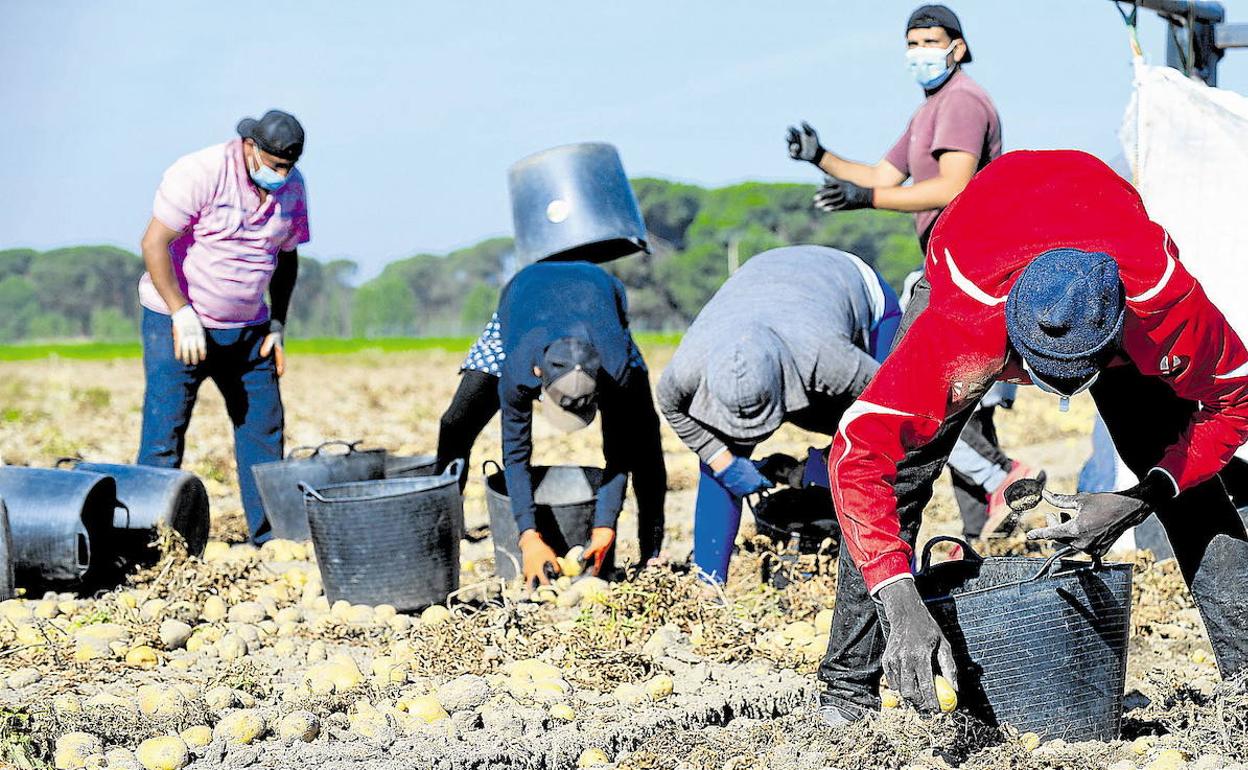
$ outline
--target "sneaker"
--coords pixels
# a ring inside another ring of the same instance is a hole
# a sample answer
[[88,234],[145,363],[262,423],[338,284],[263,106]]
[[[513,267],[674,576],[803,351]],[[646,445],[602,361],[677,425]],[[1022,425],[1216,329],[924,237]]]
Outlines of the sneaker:
[[839,705],[840,701],[826,692],[819,694],[816,706],[817,712],[824,725],[831,728],[840,728],[851,724],[860,718],[860,714],[851,711]]
[[1046,477],[1045,470],[1034,470],[1018,461],[1012,461],[1012,465],[1004,481],[989,494],[987,518],[980,536],[984,538],[999,538],[1008,536],[1014,529],[1021,515],[1010,508],[1005,498],[1005,490],[1014,482],[1024,478],[1035,478],[1043,484]]

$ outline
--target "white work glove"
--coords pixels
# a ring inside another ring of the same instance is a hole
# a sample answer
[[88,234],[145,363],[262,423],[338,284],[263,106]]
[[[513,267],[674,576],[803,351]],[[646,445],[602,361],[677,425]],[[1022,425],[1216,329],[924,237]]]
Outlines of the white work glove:
[[285,368],[283,343],[284,333],[284,323],[272,318],[269,323],[271,329],[261,345],[260,356],[266,357],[273,353],[275,360],[276,373],[280,378],[284,373]]
[[201,322],[197,314],[188,303],[171,315],[173,333],[175,358],[185,364],[196,365],[206,359],[207,351],[206,335]]

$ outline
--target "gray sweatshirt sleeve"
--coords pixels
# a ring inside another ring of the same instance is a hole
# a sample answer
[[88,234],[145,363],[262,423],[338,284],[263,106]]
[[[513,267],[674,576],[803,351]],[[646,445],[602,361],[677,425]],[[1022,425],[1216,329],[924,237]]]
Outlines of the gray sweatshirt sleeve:
[[816,372],[816,386],[830,394],[846,394],[856,399],[865,389],[879,367],[879,363],[865,351],[857,347],[848,339],[838,336],[832,336],[825,339],[820,351]]
[[665,368],[658,385],[657,398],[659,407],[668,423],[684,444],[698,455],[702,462],[708,463],[711,458],[726,448],[725,444],[701,424],[688,415],[688,406],[701,379],[697,368],[684,365],[678,355]]

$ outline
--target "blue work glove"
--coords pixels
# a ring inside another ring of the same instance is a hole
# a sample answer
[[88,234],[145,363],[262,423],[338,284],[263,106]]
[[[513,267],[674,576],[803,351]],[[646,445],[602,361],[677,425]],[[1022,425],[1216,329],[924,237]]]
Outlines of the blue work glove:
[[762,474],[752,461],[742,457],[734,457],[730,465],[722,470],[715,473],[715,479],[736,496],[743,497],[766,489],[770,489],[775,485]]

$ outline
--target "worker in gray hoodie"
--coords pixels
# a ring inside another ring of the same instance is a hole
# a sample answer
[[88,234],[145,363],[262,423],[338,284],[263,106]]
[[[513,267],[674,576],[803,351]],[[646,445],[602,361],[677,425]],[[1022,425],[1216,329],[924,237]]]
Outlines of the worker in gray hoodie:
[[[777,248],[755,256],[730,276],[694,320],[660,379],[657,397],[663,415],[680,438],[701,460],[694,529],[694,564],[708,579],[725,581],[740,520],[742,498],[773,486],[749,457],[755,447],[787,422],[805,430],[833,436],[843,412],[866,386],[889,349],[901,316],[896,294],[870,266],[852,254],[823,246],[805,245]],[[803,483],[827,486],[826,451],[812,454],[803,473]]]

